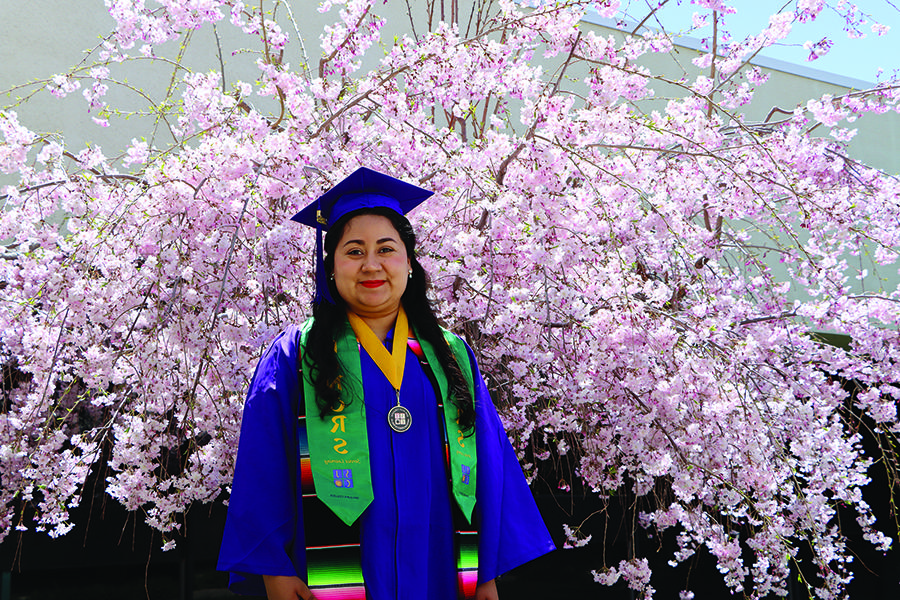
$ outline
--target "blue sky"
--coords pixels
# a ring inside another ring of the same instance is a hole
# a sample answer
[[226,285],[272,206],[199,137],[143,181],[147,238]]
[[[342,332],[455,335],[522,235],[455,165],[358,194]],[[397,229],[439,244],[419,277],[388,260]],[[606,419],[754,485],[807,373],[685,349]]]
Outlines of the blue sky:
[[[876,21],[892,28],[886,35],[878,36],[870,31],[871,22],[863,27],[867,35],[862,39],[849,39],[843,30],[844,22],[833,10],[826,8],[813,23],[795,24],[790,35],[780,45],[770,48],[764,53],[767,57],[785,61],[803,67],[825,71],[860,80],[874,82],[879,68],[885,70],[882,79],[889,78],[900,65],[900,0],[856,0],[854,4]],[[739,37],[761,31],[768,22],[768,16],[779,11],[786,3],[790,11],[796,6],[795,2],[764,0],[736,0],[727,3],[738,11],[734,14],[726,16],[728,28]],[[670,0],[659,12],[660,21],[671,31],[686,30],[690,25],[693,12],[709,13],[707,9],[701,9],[687,0]],[[807,61],[810,52],[802,46],[807,40],[815,42],[826,36],[835,42],[829,53],[813,61]],[[649,12],[647,4],[657,4],[658,0],[623,0],[622,5],[632,18],[640,19]],[[705,29],[692,33],[690,37],[701,38],[712,33],[710,26]]]

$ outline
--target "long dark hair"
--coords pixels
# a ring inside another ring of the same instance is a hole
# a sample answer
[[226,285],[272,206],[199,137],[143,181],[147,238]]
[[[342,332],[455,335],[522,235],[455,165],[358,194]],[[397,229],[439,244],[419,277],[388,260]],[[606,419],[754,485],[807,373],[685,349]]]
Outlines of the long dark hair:
[[[469,365],[458,365],[452,352],[444,337],[427,295],[430,282],[427,274],[416,258],[416,238],[411,224],[405,217],[390,209],[377,207],[359,209],[345,215],[329,228],[324,240],[325,258],[325,273],[333,273],[335,250],[349,220],[356,216],[369,214],[387,217],[397,231],[405,247],[411,265],[412,273],[401,301],[409,321],[419,336],[433,347],[439,363],[448,380],[450,401],[457,407],[460,429],[468,434],[474,430],[475,414],[469,391],[461,370]],[[309,333],[301,368],[308,369],[316,394],[316,401],[322,417],[340,406],[341,398],[335,383],[340,375],[340,369],[335,350],[335,334],[346,320],[346,304],[338,292],[333,280],[328,279],[328,287],[335,304],[324,301],[312,303],[313,322]]]

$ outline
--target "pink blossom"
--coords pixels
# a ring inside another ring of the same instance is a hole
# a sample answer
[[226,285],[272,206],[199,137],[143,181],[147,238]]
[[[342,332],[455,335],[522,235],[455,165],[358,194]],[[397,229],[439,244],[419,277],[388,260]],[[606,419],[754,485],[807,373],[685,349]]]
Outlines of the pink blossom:
[[17,114],[13,112],[0,112],[0,134],[2,134],[2,145],[0,145],[0,171],[7,173],[13,173],[23,169],[29,147],[35,138],[35,134],[19,124]]
[[882,36],[886,34],[890,31],[890,27],[886,25],[878,23],[873,23],[871,26],[871,31],[877,35]]
[[135,164],[145,163],[149,156],[149,147],[147,142],[134,139],[132,139],[132,145],[128,148],[126,157],[123,161],[123,166],[129,166]]

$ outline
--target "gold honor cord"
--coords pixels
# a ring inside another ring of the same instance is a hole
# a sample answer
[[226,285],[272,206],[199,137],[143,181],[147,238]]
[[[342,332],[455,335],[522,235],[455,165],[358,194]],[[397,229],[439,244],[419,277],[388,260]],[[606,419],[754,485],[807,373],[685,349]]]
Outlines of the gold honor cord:
[[393,334],[392,350],[389,354],[383,344],[364,320],[353,312],[347,312],[349,322],[360,344],[376,364],[394,388],[396,392],[396,404],[388,413],[388,423],[392,430],[398,433],[408,430],[411,425],[411,415],[407,409],[400,404],[400,390],[404,374],[409,329],[407,316],[401,303],[397,316]]

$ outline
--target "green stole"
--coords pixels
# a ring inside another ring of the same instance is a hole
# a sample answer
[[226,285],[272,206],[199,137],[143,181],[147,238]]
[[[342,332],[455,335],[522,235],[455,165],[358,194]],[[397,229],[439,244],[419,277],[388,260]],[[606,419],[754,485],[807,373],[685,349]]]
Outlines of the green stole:
[[[362,350],[348,321],[344,321],[336,333],[335,346],[341,373],[338,383],[342,398],[341,406],[320,418],[315,392],[308,369],[302,369],[306,422],[311,468],[317,496],[348,526],[356,521],[373,499],[364,396],[360,356]],[[475,435],[465,437],[458,425],[458,409],[448,398],[449,384],[432,346],[420,336],[416,336],[440,389],[444,413],[445,433],[449,446],[452,495],[470,524],[476,499],[476,452]],[[473,371],[465,343],[451,332],[443,330],[444,337],[466,381],[473,404],[474,394]],[[305,347],[313,320],[309,319],[303,326],[301,336],[301,356],[305,356]],[[406,337],[408,333],[395,331],[393,335]]]

